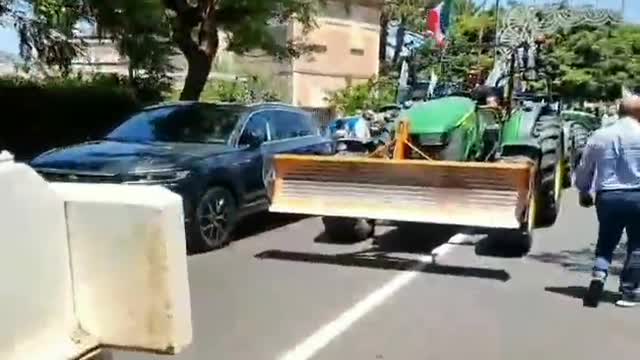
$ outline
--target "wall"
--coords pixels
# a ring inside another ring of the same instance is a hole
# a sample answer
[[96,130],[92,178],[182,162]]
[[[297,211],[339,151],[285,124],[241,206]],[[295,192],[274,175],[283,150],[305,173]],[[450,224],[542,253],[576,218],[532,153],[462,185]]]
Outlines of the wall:
[[84,73],[114,73],[122,75],[128,75],[128,59],[119,54],[113,42],[107,39],[101,39],[94,37],[87,37],[82,39],[87,45],[85,52],[72,62],[73,69]]
[[352,83],[364,81],[377,75],[379,66],[378,55],[380,27],[379,22],[381,3],[373,1],[353,1],[349,7],[346,2],[338,1],[329,1],[317,20],[318,28],[305,35],[300,24],[293,24],[293,37],[304,37],[308,43],[318,45],[323,47],[322,51],[307,55],[293,61],[293,92],[296,105],[316,107],[326,106],[325,99],[329,92],[338,90]]
[[115,346],[171,354],[179,352],[192,341],[192,331],[182,204],[180,196],[160,187],[87,184],[48,184],[28,166],[13,162],[6,152],[0,158],[0,222],[3,250],[0,254],[0,279],[3,285],[0,291],[0,360],[32,360],[73,359],[99,346]]

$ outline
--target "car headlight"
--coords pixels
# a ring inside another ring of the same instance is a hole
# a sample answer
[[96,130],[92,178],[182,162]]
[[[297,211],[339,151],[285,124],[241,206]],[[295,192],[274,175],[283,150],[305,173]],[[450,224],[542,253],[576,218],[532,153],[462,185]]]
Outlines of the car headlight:
[[159,184],[175,182],[182,180],[188,177],[190,173],[190,170],[162,169],[158,170],[138,171],[131,174],[132,178],[130,181],[126,181],[125,184]]

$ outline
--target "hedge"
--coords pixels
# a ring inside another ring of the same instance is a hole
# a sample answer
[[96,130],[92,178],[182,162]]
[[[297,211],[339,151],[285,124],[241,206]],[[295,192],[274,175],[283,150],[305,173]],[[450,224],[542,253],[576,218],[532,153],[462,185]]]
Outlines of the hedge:
[[76,78],[68,79],[57,79],[42,81],[17,78],[0,78],[0,109],[2,109],[0,133],[0,148],[9,150],[20,160],[27,160],[51,148],[100,138],[113,128],[128,114],[140,108],[143,104],[136,96],[134,91],[121,79],[113,76],[102,76],[89,79]]

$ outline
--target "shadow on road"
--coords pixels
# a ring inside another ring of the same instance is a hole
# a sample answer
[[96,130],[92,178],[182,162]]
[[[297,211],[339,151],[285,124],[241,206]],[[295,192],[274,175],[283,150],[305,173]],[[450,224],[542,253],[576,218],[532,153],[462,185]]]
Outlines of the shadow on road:
[[[302,220],[309,217],[305,216],[288,214],[270,213],[266,212],[249,216],[241,221],[236,227],[232,235],[232,242],[240,241],[240,240],[283,227]],[[197,248],[188,250],[188,255],[193,256],[205,254],[209,252],[209,251]]]
[[249,216],[241,221],[236,228],[233,237],[233,241],[237,241],[279,228],[302,220],[308,218],[308,216],[265,212]]
[[436,264],[399,256],[399,253],[430,254],[433,249],[447,241],[450,237],[459,232],[460,228],[447,226],[430,225],[418,225],[402,226],[375,238],[373,247],[365,250],[354,252],[335,254],[330,254],[286,251],[282,250],[267,250],[254,256],[259,259],[264,259],[303,262],[343,266],[402,271],[418,271],[424,273],[455,276],[489,279],[505,282],[509,280],[510,276],[506,271],[493,269],[442,265]]
[[[583,286],[569,286],[567,287],[546,287],[545,291],[566,296],[573,298],[582,300],[587,292],[587,288]],[[602,296],[600,301],[612,304],[615,304],[618,299],[619,301],[619,294],[606,290],[605,290]]]
[[429,254],[437,247],[445,243],[456,234],[464,231],[463,227],[438,224],[428,224],[404,223],[383,234],[374,237],[373,248],[381,252],[398,252],[420,254]]
[[[532,254],[527,257],[543,263],[558,265],[570,271],[576,272],[589,273],[592,271],[594,254],[593,248],[589,247],[575,250],[566,250],[558,252],[545,252],[536,254]],[[615,264],[611,267],[610,271],[612,275],[619,275],[622,269],[622,264],[626,256],[625,247],[626,249],[626,244],[621,244],[616,250],[614,254],[614,260]]]

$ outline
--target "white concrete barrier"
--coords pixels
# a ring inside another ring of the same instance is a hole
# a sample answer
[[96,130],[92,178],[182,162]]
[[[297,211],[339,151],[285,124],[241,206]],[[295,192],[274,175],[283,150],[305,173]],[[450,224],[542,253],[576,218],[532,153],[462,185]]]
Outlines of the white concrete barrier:
[[48,184],[28,166],[13,162],[7,153],[0,154],[0,239],[2,247],[0,253],[0,360],[74,359],[101,347],[113,347],[171,354],[177,353],[191,342],[192,334],[182,203],[178,195],[160,187],[90,184]]

